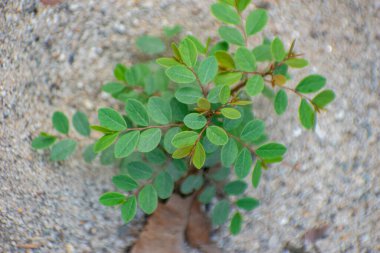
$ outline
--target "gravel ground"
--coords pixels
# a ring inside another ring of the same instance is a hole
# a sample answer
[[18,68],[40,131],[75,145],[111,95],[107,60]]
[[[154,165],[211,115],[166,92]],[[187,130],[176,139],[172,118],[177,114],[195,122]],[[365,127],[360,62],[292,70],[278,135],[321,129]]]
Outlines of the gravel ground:
[[[102,207],[96,202],[99,194],[112,188],[109,180],[115,172],[114,168],[83,164],[79,156],[64,163],[50,163],[47,154],[34,152],[30,147],[31,140],[39,131],[50,130],[50,117],[55,110],[61,110],[71,115],[79,108],[89,113],[95,123],[95,109],[108,102],[99,91],[100,84],[112,78],[112,68],[117,61],[128,64],[136,61],[139,56],[134,47],[134,37],[145,33],[158,34],[164,25],[182,24],[186,31],[206,37],[215,35],[218,24],[209,14],[208,7],[212,1],[178,0],[145,0],[69,1],[53,6],[45,6],[34,0],[0,0],[0,252],[122,252],[133,240],[142,223],[142,219],[129,226],[123,225],[116,210]],[[267,100],[258,100],[256,107],[259,115],[265,118],[274,139],[283,140],[288,146],[289,152],[285,162],[275,168],[265,172],[260,189],[251,191],[252,195],[262,200],[262,207],[246,216],[246,224],[241,235],[228,238],[226,228],[215,232],[215,239],[226,252],[280,252],[286,242],[300,245],[302,235],[310,228],[326,223],[330,226],[326,238],[317,243],[322,252],[380,252],[380,107],[380,73],[380,0],[356,0],[284,1],[253,1],[270,9],[271,22],[265,34],[271,37],[278,33],[289,44],[292,38],[297,38],[297,50],[305,53],[313,67],[297,72],[295,79],[308,72],[317,72],[326,76],[339,97],[327,113],[321,114],[315,134],[302,130],[297,121],[296,96],[290,104],[290,109],[284,116],[276,118]],[[38,248],[29,251],[16,247],[26,243],[39,244]]]

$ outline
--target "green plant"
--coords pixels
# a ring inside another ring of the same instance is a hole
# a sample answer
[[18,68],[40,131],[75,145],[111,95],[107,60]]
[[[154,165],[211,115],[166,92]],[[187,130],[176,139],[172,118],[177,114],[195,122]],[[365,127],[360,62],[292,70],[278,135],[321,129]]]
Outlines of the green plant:
[[[73,125],[79,134],[88,137],[91,129],[104,135],[95,142],[84,149],[83,156],[86,162],[92,162],[100,153],[100,162],[105,165],[116,164],[120,167],[120,174],[111,178],[115,187],[127,193],[107,192],[100,197],[99,202],[106,206],[119,206],[123,220],[129,223],[134,217],[138,207],[147,214],[153,213],[157,207],[158,201],[169,198],[174,191],[186,195],[196,192],[200,203],[208,204],[215,198],[217,191],[220,200],[215,204],[211,215],[214,226],[223,225],[230,217],[230,210],[236,210],[231,216],[230,231],[234,235],[240,232],[244,212],[251,211],[259,205],[259,200],[243,195],[249,186],[245,180],[250,174],[252,186],[258,188],[262,171],[272,164],[281,162],[287,150],[284,145],[269,140],[263,121],[254,116],[252,108],[252,98],[261,94],[273,101],[274,110],[279,116],[286,112],[288,104],[288,93],[294,93],[300,98],[299,113],[300,122],[307,129],[313,129],[316,123],[316,115],[335,99],[335,93],[330,90],[320,90],[325,87],[326,79],[318,74],[310,75],[301,80],[294,89],[287,85],[291,80],[289,68],[299,69],[307,66],[309,62],[294,51],[295,41],[287,50],[278,36],[272,40],[265,38],[262,44],[250,49],[248,42],[249,38],[258,34],[267,25],[268,15],[264,9],[255,9],[249,13],[246,20],[241,17],[250,0],[225,0],[211,5],[211,13],[224,24],[218,30],[221,40],[214,42],[209,38],[205,44],[193,36],[187,36],[178,43],[171,43],[173,56],[136,64],[130,68],[118,63],[114,70],[116,81],[105,84],[102,89],[126,107],[123,114],[113,108],[99,108],[98,113],[99,125],[90,125],[86,115],[78,111],[72,118]],[[31,142],[34,149],[45,149],[51,147],[51,161],[65,160],[76,150],[77,142],[67,137],[55,143],[61,137],[42,133]],[[166,44],[182,30],[179,26],[164,29],[164,41],[159,37],[143,36],[137,40],[138,48],[148,54],[156,56],[166,51]],[[69,132],[69,120],[61,111],[53,114],[53,126],[58,132],[67,136]],[[306,95],[318,92],[312,99]],[[230,177],[230,170],[234,175]]]

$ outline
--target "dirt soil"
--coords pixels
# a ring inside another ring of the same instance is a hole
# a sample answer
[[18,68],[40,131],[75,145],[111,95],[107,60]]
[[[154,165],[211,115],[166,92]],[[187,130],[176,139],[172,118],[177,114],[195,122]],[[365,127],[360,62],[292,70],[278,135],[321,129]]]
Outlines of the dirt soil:
[[[100,193],[113,189],[110,178],[116,173],[116,168],[84,164],[79,154],[69,161],[60,163],[50,163],[47,153],[31,151],[30,142],[39,132],[51,129],[50,117],[56,109],[71,115],[79,108],[91,115],[91,121],[95,122],[95,112],[98,107],[109,104],[111,100],[99,91],[101,84],[112,79],[112,69],[117,62],[128,64],[135,62],[139,55],[134,46],[135,37],[144,33],[159,34],[164,25],[182,24],[185,31],[202,37],[215,36],[218,24],[209,13],[209,5],[214,1],[176,0],[96,0],[68,1],[55,5],[44,5],[35,0],[0,0],[0,252],[121,252],[133,242],[144,221],[142,216],[130,225],[123,225],[117,210],[100,206],[97,200]],[[328,112],[320,115],[317,130],[313,133],[302,130],[297,119],[297,97],[291,97],[290,110],[279,119],[266,99],[260,99],[255,102],[255,109],[266,121],[274,139],[284,141],[289,151],[285,162],[265,172],[259,189],[250,191],[251,195],[262,200],[261,207],[245,216],[246,223],[240,236],[230,237],[226,227],[215,231],[214,239],[225,252],[281,252],[287,242],[300,246],[305,231],[325,223],[329,225],[326,238],[317,242],[320,252],[380,252],[380,72],[380,0],[332,0],[310,1],[252,1],[270,11],[270,24],[264,34],[272,38],[277,33],[288,45],[293,38],[297,38],[297,50],[304,53],[313,66],[295,73],[293,86],[306,73],[317,72],[327,77],[329,86],[335,90],[338,98],[330,107]]]

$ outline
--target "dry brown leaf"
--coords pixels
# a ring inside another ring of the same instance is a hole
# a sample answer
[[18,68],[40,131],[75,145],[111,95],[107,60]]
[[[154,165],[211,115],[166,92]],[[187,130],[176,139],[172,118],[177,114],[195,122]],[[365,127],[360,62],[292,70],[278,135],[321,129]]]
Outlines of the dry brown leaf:
[[185,241],[184,232],[188,222],[191,204],[193,201],[193,196],[183,198],[178,195],[174,194],[166,204],[162,204],[160,203],[157,209],[152,216],[149,217],[148,222],[136,243],[132,248],[131,253],[184,253],[186,252],[183,246]]
[[63,1],[64,0],[41,0],[41,3],[45,5],[55,5]]
[[201,208],[201,204],[195,200],[192,205],[189,218],[188,225],[186,229],[186,238],[189,245],[200,250],[204,253],[220,253],[221,251],[211,240],[210,238],[212,226],[209,218]]
[[303,237],[305,241],[309,241],[310,243],[314,244],[320,239],[324,238],[325,235],[329,226],[326,224],[316,227],[313,228],[305,232],[304,236]]

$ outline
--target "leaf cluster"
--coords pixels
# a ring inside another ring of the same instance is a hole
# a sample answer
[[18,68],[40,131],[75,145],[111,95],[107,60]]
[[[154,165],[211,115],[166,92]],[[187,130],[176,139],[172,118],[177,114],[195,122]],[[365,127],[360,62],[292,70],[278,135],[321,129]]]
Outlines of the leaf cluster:
[[[261,9],[252,10],[243,18],[243,13],[251,0],[223,0],[211,5],[211,13],[223,24],[218,30],[220,41],[208,40],[204,42],[190,35],[169,46],[172,52],[172,57],[160,57],[154,62],[139,63],[128,67],[118,63],[114,69],[115,80],[104,85],[101,89],[117,100],[121,106],[116,108],[98,108],[98,124],[90,126],[85,114],[78,112],[73,116],[73,126],[81,136],[89,136],[92,129],[103,135],[83,151],[84,161],[91,162],[100,154],[100,162],[105,165],[117,165],[120,169],[120,173],[112,178],[112,182],[120,192],[106,192],[98,199],[104,206],[119,206],[124,222],[130,222],[135,216],[139,207],[145,214],[153,214],[160,200],[168,199],[174,192],[185,194],[199,193],[198,200],[206,205],[220,195],[211,213],[213,225],[218,226],[230,220],[230,232],[235,235],[241,230],[244,213],[259,206],[259,201],[247,195],[250,185],[255,188],[259,186],[262,170],[282,161],[287,150],[283,144],[270,140],[264,121],[255,116],[252,106],[257,96],[263,95],[269,98],[277,115],[284,115],[288,106],[288,94],[293,94],[300,98],[299,120],[306,129],[312,129],[316,123],[316,117],[335,97],[333,90],[325,89],[326,80],[322,75],[314,74],[305,77],[293,88],[288,84],[293,81],[289,70],[304,68],[309,62],[295,51],[295,41],[287,48],[280,38],[264,39],[262,43],[254,47],[249,47],[249,39],[259,34],[268,22],[267,10]],[[76,150],[76,142],[71,139],[64,139],[56,143],[58,136],[42,133],[31,143],[36,150],[51,147],[51,160],[64,160]],[[156,55],[164,52],[167,48],[166,42],[158,37],[144,36],[137,38],[137,47],[148,55]],[[53,114],[53,127],[66,137],[69,133],[69,120],[61,111]],[[170,38],[181,32],[180,27],[164,28],[165,37]],[[313,98],[307,96],[312,93],[317,93]]]

